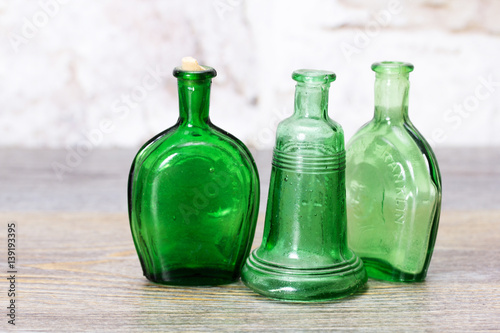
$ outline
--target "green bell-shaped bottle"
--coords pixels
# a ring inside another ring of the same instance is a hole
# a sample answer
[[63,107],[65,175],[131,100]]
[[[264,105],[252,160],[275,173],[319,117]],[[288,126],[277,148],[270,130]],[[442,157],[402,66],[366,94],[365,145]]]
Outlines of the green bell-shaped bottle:
[[328,95],[330,83],[335,80],[335,73],[316,70],[298,70],[293,73],[292,78],[297,81],[295,99],[295,112],[291,117],[284,120],[278,125],[276,144],[274,150],[263,240],[261,246],[250,255],[242,271],[242,280],[248,287],[261,294],[271,298],[289,301],[322,301],[342,297],[353,293],[366,282],[367,276],[362,262],[347,246],[345,193],[345,162],[344,137],[342,127],[328,117]]
[[425,278],[435,243],[440,213],[441,197],[441,181],[437,161],[429,145],[411,122],[408,116],[409,73],[414,69],[412,64],[397,62],[374,63],[371,68],[376,72],[375,89],[375,117],[360,129],[349,142],[347,148],[347,201],[349,246],[363,259],[369,277],[391,281],[420,281]]
[[242,266],[250,250],[254,235],[259,203],[259,181],[256,166],[250,153],[243,143],[228,133],[214,126],[209,119],[209,102],[211,81],[217,71],[208,67],[201,67],[197,70],[185,70],[178,67],[172,72],[178,80],[179,106],[180,115],[177,124],[154,137],[141,148],[133,162],[129,176],[128,195],[130,225],[136,248],[144,274],[151,281],[164,284],[189,285],[212,285],[229,283],[239,279]]

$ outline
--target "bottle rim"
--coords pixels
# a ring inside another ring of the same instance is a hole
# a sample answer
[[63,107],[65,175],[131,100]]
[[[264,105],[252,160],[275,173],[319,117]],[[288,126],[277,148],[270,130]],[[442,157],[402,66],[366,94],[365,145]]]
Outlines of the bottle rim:
[[204,70],[200,71],[188,71],[184,70],[183,71],[181,67],[175,67],[173,71],[173,76],[179,79],[190,80],[199,80],[210,79],[217,76],[217,73],[215,69],[211,67],[207,66],[200,66],[204,68]]
[[408,62],[392,61],[383,61],[377,62],[372,64],[371,68],[374,72],[378,73],[397,74],[404,74],[412,72],[414,69],[414,65]]
[[309,83],[321,83],[326,84],[335,81],[336,77],[335,73],[331,71],[322,70],[308,69],[300,69],[292,72],[292,79],[298,82]]

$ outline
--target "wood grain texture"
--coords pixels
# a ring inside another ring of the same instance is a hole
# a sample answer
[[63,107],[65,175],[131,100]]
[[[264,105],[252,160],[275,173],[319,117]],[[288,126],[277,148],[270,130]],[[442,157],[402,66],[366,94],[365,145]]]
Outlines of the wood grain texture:
[[[82,159],[81,163],[65,172],[58,178],[51,164],[55,162],[64,164],[69,152],[65,150],[35,149],[0,149],[0,183],[2,187],[0,194],[0,211],[89,211],[126,212],[127,208],[126,194],[128,173],[133,159],[139,147],[135,149],[97,149]],[[500,185],[500,148],[469,148],[450,148],[435,150],[443,179],[443,210],[500,210],[498,196]],[[252,152],[259,170],[261,186],[261,197],[260,212],[265,212],[271,170],[272,150]]]
[[[126,214],[120,213],[50,212],[16,213],[0,213],[0,244],[5,248],[8,221],[16,221],[18,226],[18,287],[16,330],[25,332],[36,331],[76,332],[83,331],[101,332],[112,331],[135,332],[196,331],[307,331],[360,330],[390,332],[415,331],[461,331],[500,330],[500,211],[443,211],[436,247],[427,280],[423,283],[399,284],[369,280],[367,287],[352,297],[331,302],[316,304],[293,304],[270,300],[255,294],[240,282],[220,287],[168,287],[151,284],[143,277],[133,245]],[[9,329],[5,315],[1,315],[0,331]],[[7,297],[3,291],[0,299],[4,313]],[[6,275],[5,254],[1,263],[2,276]],[[3,278],[0,287],[4,291],[9,287]],[[260,229],[254,247],[261,241]],[[263,225],[261,216],[259,228]]]

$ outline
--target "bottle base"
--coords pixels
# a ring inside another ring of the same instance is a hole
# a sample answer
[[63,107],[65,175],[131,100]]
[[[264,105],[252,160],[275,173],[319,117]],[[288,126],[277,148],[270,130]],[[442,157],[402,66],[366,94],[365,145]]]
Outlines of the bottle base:
[[404,272],[395,268],[391,265],[384,261],[379,259],[369,258],[362,257],[367,273],[369,278],[393,282],[421,282],[425,280],[426,274],[426,270],[417,274]]
[[189,286],[212,286],[229,284],[235,282],[239,279],[240,276],[231,271],[227,271],[205,268],[198,268],[194,269],[190,268],[180,268],[182,269],[171,270],[150,274],[144,273],[144,276],[150,281],[159,284],[166,285]]
[[325,268],[313,269],[307,269],[289,268],[273,265],[265,262],[260,259],[252,252],[242,270],[242,280],[246,286],[260,294],[273,299],[292,302],[318,302],[331,300],[348,296],[353,294],[367,282],[367,275],[362,262],[357,256],[346,262]]

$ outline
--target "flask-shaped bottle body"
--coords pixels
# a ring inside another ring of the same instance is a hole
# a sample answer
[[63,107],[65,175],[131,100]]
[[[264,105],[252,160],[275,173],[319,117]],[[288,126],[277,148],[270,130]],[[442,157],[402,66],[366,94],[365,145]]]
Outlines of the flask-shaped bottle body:
[[128,195],[130,225],[136,248],[145,276],[151,281],[164,284],[187,285],[212,285],[229,283],[239,279],[242,266],[252,244],[258,212],[259,196],[259,181],[256,166],[250,152],[238,139],[211,124],[208,116],[211,79],[216,75],[215,70],[208,68],[204,71],[190,72],[175,68],[174,73],[178,80],[180,117],[176,125],[154,137],[141,148],[134,160],[129,176]]
[[347,247],[345,193],[345,162],[344,137],[342,127],[328,117],[328,92],[330,84],[335,78],[335,74],[326,71],[306,70],[294,71],[292,78],[297,81],[295,100],[295,112],[291,117],[284,120],[278,125],[276,143],[274,150],[263,240],[261,246],[250,255],[242,271],[242,279],[245,284],[257,292],[271,298],[289,301],[321,301],[342,297],[353,293],[366,282],[367,277],[361,260]]
[[412,64],[395,62],[374,63],[371,68],[376,72],[375,91],[375,117],[360,129],[347,144],[347,170],[346,174],[347,188],[348,233],[349,245],[363,260],[369,277],[391,281],[420,281],[424,279],[429,265],[435,242],[439,220],[441,200],[441,179],[436,159],[429,145],[408,118],[408,104],[409,74],[413,69]]

